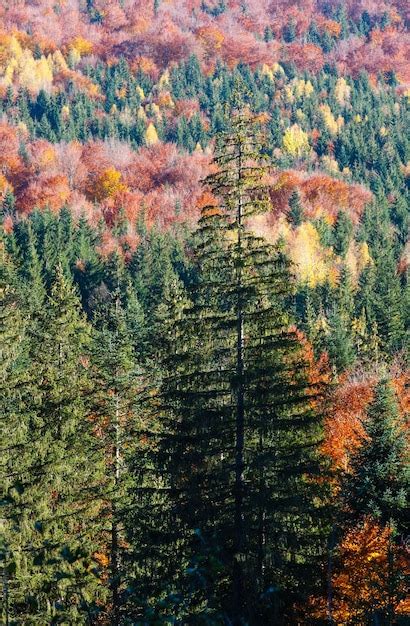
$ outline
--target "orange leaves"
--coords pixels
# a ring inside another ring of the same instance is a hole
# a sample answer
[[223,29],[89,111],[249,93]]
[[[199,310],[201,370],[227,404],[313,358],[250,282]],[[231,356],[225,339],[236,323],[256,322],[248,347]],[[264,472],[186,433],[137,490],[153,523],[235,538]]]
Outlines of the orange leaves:
[[339,38],[341,31],[341,24],[331,19],[326,19],[323,15],[318,15],[317,20],[316,19],[319,30],[323,33],[324,32],[328,33],[332,37]]
[[21,160],[19,154],[19,140],[15,129],[5,122],[0,122],[0,171],[6,176],[14,174],[21,166]]
[[93,555],[94,560],[103,568],[107,568],[109,564],[109,558],[105,553],[95,552]]
[[370,518],[364,518],[358,525],[348,530],[342,538],[332,563],[331,592],[327,598],[321,597],[311,598],[309,605],[309,613],[314,619],[328,620],[330,615],[335,626],[350,626],[370,623],[371,617],[378,613],[385,616],[390,610],[393,615],[409,615],[408,604],[405,599],[406,591],[403,574],[406,569],[406,561],[403,546],[395,544],[390,535],[392,531],[387,527],[382,527]]
[[394,581],[394,572],[403,568],[403,556],[400,552],[400,548],[394,545],[390,538],[390,529],[381,527],[371,519],[367,518],[360,525],[348,531],[341,542],[339,552],[339,565],[332,579],[334,596],[333,609],[333,617],[338,625],[366,623],[368,618],[377,611],[387,612],[390,602],[395,613],[399,607],[400,600],[405,593],[404,583]]
[[206,55],[209,57],[216,51],[220,50],[222,46],[224,40],[224,36],[222,32],[217,27],[209,25],[211,26],[207,26],[199,28],[196,33],[200,41],[204,47]]
[[277,174],[273,185],[270,191],[274,212],[283,213],[287,211],[287,205],[291,194],[295,189],[299,190],[306,217],[313,219],[325,216],[331,224],[335,221],[339,210],[346,211],[354,224],[358,223],[366,204],[372,200],[372,193],[360,185],[348,183],[325,174],[315,174],[311,175],[293,170],[287,170]]
[[19,200],[19,208],[24,213],[30,213],[35,207],[42,208],[48,208],[57,213],[68,201],[70,196],[70,191],[67,179],[64,175],[58,174],[52,175],[42,174],[31,180],[21,193]]
[[373,397],[373,387],[376,379],[364,377],[347,377],[339,383],[334,392],[329,413],[325,421],[325,438],[323,446],[323,450],[332,460],[334,468],[348,470],[348,453],[353,451],[359,444],[364,432],[362,424],[367,408]]
[[10,184],[4,174],[0,173],[0,202],[2,202],[9,191],[13,191],[12,185]]
[[[377,371],[370,373],[358,372],[345,375],[335,389],[330,404],[330,409],[325,421],[325,434],[323,450],[331,458],[334,469],[348,470],[348,454],[357,448],[364,433],[362,422],[365,418],[368,405],[373,399],[373,390],[377,380]],[[409,374],[398,365],[392,368],[390,374],[401,412],[404,416],[409,409],[410,402],[409,385]]]
[[326,175],[312,175],[302,183],[301,188],[302,193],[306,202],[307,215],[312,218],[316,218],[322,215],[328,215],[332,222],[336,219],[337,215],[340,210],[345,210],[354,223],[357,224],[366,204],[371,201],[372,197],[371,193],[363,187],[357,184],[349,184],[344,181],[336,179]]
[[324,56],[321,48],[313,44],[305,44],[293,43],[286,47],[286,55],[289,60],[293,61],[300,71],[307,71],[315,73],[319,72],[323,68],[324,62]]

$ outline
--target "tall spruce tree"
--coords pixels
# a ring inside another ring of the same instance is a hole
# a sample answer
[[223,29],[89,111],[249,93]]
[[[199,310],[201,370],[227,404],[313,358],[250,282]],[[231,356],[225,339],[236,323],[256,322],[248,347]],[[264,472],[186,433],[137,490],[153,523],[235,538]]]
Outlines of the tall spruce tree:
[[4,242],[0,240],[0,352],[1,372],[0,395],[0,432],[1,436],[0,459],[1,474],[0,539],[0,561],[3,592],[1,606],[2,621],[8,626],[11,622],[13,612],[13,604],[16,593],[14,582],[15,565],[12,553],[11,538],[13,523],[10,513],[11,498],[9,488],[15,474],[18,470],[20,462],[19,445],[21,440],[26,435],[22,407],[22,398],[27,377],[27,344],[25,340],[25,327],[21,296],[18,292],[15,268],[5,250]]
[[135,449],[133,437],[137,431],[135,411],[138,379],[138,374],[133,343],[130,339],[130,332],[127,326],[127,315],[121,303],[120,292],[117,288],[96,312],[94,322],[95,328],[92,355],[93,387],[91,401],[93,414],[98,424],[99,438],[104,453],[106,483],[104,517],[104,546],[109,566],[109,586],[110,590],[109,617],[113,624],[121,623],[125,600],[124,593],[126,576],[125,571],[126,556],[123,525],[129,476],[126,462],[131,449]]
[[316,404],[320,393],[317,383],[311,385],[298,334],[292,327],[291,305],[292,283],[289,264],[281,251],[267,244],[252,228],[254,216],[269,209],[267,190],[257,120],[245,111],[234,116],[231,131],[221,136],[215,158],[216,171],[205,182],[217,200],[203,210],[194,250],[198,279],[189,291],[190,301],[178,308],[168,331],[168,353],[163,363],[164,374],[157,404],[164,429],[158,445],[157,464],[160,479],[168,488],[165,529],[162,539],[173,576],[161,592],[176,590],[181,600],[173,610],[181,619],[194,614],[198,620],[227,620],[235,624],[284,623],[291,618],[292,605],[303,597],[317,580],[323,527],[320,510],[323,489],[315,479],[321,467],[318,450],[321,428]]
[[86,361],[89,339],[88,325],[79,311],[79,302],[71,282],[58,266],[51,290],[41,310],[27,322],[26,333],[27,341],[25,383],[17,404],[18,409],[9,414],[6,477],[6,508],[8,552],[14,574],[12,584],[14,592],[11,598],[10,611],[15,621],[26,623],[58,623],[81,624],[91,619],[103,594],[103,588],[94,554],[99,548],[96,530],[101,504],[102,463],[84,404],[88,387]]

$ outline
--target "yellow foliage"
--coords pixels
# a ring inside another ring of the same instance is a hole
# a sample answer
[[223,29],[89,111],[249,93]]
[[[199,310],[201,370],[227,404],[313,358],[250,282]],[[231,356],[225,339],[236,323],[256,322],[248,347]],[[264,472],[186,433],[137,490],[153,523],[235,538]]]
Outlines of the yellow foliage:
[[278,63],[276,62],[271,65],[271,68],[274,74],[281,74],[283,75],[285,73],[283,67]]
[[285,152],[293,156],[300,157],[310,151],[309,141],[307,133],[301,129],[301,127],[297,124],[295,124],[290,127],[286,129],[283,138],[283,148]]
[[111,167],[107,169],[98,177],[92,190],[92,194],[95,200],[100,201],[114,196],[118,193],[125,192],[127,188],[121,180],[121,173],[114,168]]
[[274,79],[274,74],[272,70],[267,64],[263,64],[261,69],[261,73],[262,75],[268,77],[273,83]]
[[60,50],[58,50],[53,53],[52,58],[53,65],[52,69],[57,72],[60,71],[67,71],[68,67],[65,59],[63,55]]
[[287,102],[292,103],[294,102],[295,98],[292,87],[291,85],[287,85],[284,90],[285,97],[287,101]]
[[143,89],[139,86],[140,85],[136,86],[136,92],[143,101],[145,98],[145,94]]
[[70,43],[70,49],[74,51],[78,54],[80,58],[87,55],[91,54],[93,48],[93,44],[91,42],[80,36],[78,36]]
[[203,149],[200,143],[198,141],[197,144],[196,144],[194,152],[201,153],[203,153]]
[[140,106],[137,112],[137,118],[145,121],[147,118],[144,108],[141,106]]
[[333,173],[338,173],[339,171],[339,166],[337,161],[328,155],[324,155],[322,158],[322,162],[327,170]]
[[349,246],[346,256],[345,262],[351,276],[353,283],[357,285],[358,278],[363,269],[372,262],[367,243],[365,242],[358,244],[352,241]]
[[336,120],[328,104],[323,104],[319,107],[321,112],[325,123],[329,131],[333,135],[337,135],[340,129],[344,125],[344,120],[340,115],[337,120]]
[[300,281],[312,287],[325,283],[328,279],[333,285],[337,278],[337,273],[332,265],[333,258],[330,250],[322,247],[318,233],[314,226],[309,222],[303,222],[295,231],[293,238],[290,242],[290,256],[296,267],[297,274]]
[[10,39],[10,47],[9,45],[11,55],[17,59],[19,59],[22,55],[23,51],[21,46],[19,42],[14,35]]
[[160,89],[164,89],[169,88],[169,81],[170,77],[169,72],[168,70],[165,70],[161,76],[158,82],[158,85]]
[[46,59],[43,55],[39,60],[34,60],[30,51],[26,50],[21,58],[19,80],[21,86],[26,88],[30,91],[37,92],[42,89],[48,92],[51,88],[53,79],[52,71]]
[[116,90],[116,97],[120,99],[125,99],[127,96],[127,88],[124,84],[124,86]]
[[48,59],[43,55],[40,59],[34,59],[32,52],[28,48],[23,50],[18,40],[13,36],[2,39],[0,43],[0,84],[6,87],[12,85],[15,81],[21,87],[25,88],[34,93],[42,89],[47,91],[51,89],[53,78],[53,60],[50,56]]
[[310,81],[306,81],[302,79],[294,79],[293,84],[294,92],[296,96],[300,98],[303,97],[309,97],[314,91],[313,85]]
[[147,145],[152,145],[157,144],[159,140],[157,132],[155,127],[153,123],[151,122],[148,126],[145,133],[145,140]]
[[24,122],[20,121],[19,123],[18,121],[17,128],[18,130],[20,135],[25,136],[29,135],[28,134],[28,131],[27,126]]
[[343,106],[350,100],[351,88],[343,77],[341,77],[336,81],[335,92],[335,97],[339,104]]
[[158,105],[156,103],[152,103],[149,108],[151,114],[157,117],[160,117],[161,115],[160,109]]
[[11,183],[9,183],[5,176],[1,173],[0,174],[0,200],[3,200],[5,196],[8,191],[13,191],[13,187],[12,187]]
[[368,265],[373,263],[373,261],[369,251],[368,245],[366,242],[362,242],[359,246],[358,251],[358,263],[359,271],[361,271]]

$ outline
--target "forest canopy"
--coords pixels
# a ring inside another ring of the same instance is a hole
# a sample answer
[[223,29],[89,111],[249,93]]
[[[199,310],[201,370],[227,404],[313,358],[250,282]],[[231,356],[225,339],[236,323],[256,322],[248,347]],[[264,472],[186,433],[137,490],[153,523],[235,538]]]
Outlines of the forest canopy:
[[23,624],[305,626],[405,626],[410,618],[408,595],[408,530],[410,84],[409,7],[404,1],[240,0],[10,0],[0,5],[0,415],[2,624]]

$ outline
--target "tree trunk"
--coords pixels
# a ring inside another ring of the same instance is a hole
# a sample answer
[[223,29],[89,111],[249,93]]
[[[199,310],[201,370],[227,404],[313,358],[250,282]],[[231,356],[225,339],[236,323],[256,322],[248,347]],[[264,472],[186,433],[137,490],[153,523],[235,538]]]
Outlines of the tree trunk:
[[236,429],[235,452],[235,524],[233,577],[235,624],[243,623],[244,586],[243,581],[243,528],[244,516],[243,512],[244,470],[244,387],[243,383],[244,365],[244,327],[242,293],[242,235],[243,205],[241,188],[242,164],[242,145],[238,146],[238,189],[237,226],[237,266],[236,270],[237,304],[236,316],[237,320],[237,339],[236,374],[237,378],[236,397]]

